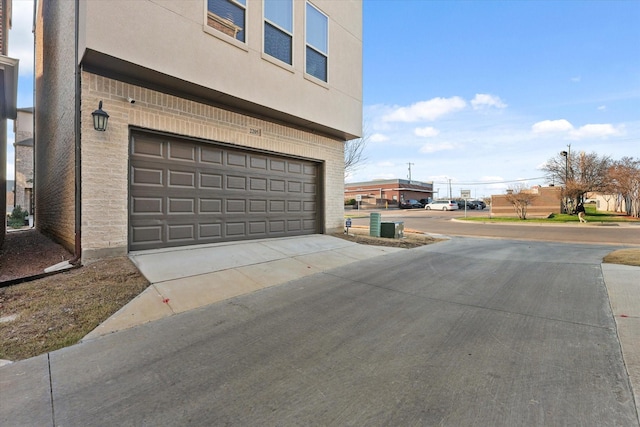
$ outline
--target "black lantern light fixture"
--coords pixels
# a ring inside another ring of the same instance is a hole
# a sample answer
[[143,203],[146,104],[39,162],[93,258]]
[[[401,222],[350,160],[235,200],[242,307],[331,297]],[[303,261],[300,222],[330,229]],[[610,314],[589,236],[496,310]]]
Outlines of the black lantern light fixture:
[[97,131],[106,131],[109,115],[104,111],[102,109],[102,99],[99,103],[99,108],[92,113],[93,119],[94,129]]

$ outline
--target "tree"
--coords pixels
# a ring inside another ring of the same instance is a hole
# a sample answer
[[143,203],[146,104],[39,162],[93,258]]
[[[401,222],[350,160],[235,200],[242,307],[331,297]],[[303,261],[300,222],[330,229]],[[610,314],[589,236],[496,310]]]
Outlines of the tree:
[[577,153],[569,151],[562,151],[555,157],[548,160],[542,168],[547,174],[547,178],[553,182],[558,182],[562,184],[564,189],[565,208],[569,205],[575,205],[579,201],[583,200],[585,194],[589,192],[602,191],[608,187],[610,183],[609,169],[610,169],[612,162],[609,156],[600,156],[594,152],[588,154],[583,152]]
[[507,189],[506,200],[513,205],[517,215],[522,220],[526,220],[527,208],[538,195],[531,190],[527,189],[520,185]]
[[631,157],[624,157],[620,160],[613,163],[609,170],[609,175],[612,187],[621,197],[625,202],[626,208],[626,214],[631,216],[640,217],[640,159],[635,159]]
[[367,158],[364,152],[369,140],[369,136],[366,124],[363,128],[363,135],[362,137],[351,140],[345,142],[344,151],[344,173],[347,175],[353,172],[367,160]]

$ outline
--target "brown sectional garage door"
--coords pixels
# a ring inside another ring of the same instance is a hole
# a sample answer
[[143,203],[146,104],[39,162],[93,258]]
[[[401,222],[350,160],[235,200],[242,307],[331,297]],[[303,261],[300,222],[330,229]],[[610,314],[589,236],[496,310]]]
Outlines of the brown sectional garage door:
[[319,232],[319,163],[265,153],[243,150],[238,148],[152,134],[133,132],[131,137],[130,166],[129,246],[131,251],[158,248],[228,241],[311,234]]

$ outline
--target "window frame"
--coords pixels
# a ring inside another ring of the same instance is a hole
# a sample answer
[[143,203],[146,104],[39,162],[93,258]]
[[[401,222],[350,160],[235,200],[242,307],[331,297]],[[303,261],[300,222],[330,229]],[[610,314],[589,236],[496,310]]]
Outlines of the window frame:
[[[262,46],[262,55],[270,60],[274,60],[288,67],[293,67],[294,63],[294,45],[295,23],[295,0],[289,0],[291,5],[291,33],[283,27],[267,18],[266,13],[266,2],[269,0],[263,0],[262,5],[263,10],[262,17],[262,37],[263,41]],[[291,46],[290,47],[290,62],[283,61],[283,60],[266,52],[266,27],[268,24],[277,30],[290,37]]]
[[[313,78],[314,80],[323,84],[327,84],[329,80],[329,36],[330,32],[329,28],[330,22],[328,15],[310,1],[305,1],[305,34],[304,75]],[[322,52],[319,48],[311,44],[308,40],[308,33],[309,29],[308,20],[308,7],[311,7],[326,19],[326,52]],[[307,67],[307,52],[309,48],[325,58],[326,76],[326,81],[308,72]]]
[[203,30],[207,33],[244,50],[248,50],[248,44],[249,34],[247,30],[247,24],[249,12],[249,1],[245,0],[246,4],[242,4],[237,0],[226,0],[244,10],[244,40],[240,40],[208,24],[209,14],[215,15],[214,13],[209,11],[209,0],[203,0],[204,18]]

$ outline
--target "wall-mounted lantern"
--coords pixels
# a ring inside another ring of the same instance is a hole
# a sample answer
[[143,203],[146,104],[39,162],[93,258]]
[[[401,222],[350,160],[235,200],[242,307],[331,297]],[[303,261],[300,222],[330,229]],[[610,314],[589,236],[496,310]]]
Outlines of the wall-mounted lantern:
[[106,112],[102,110],[102,99],[99,103],[98,110],[95,110],[92,114],[93,118],[94,128],[97,131],[106,131],[109,116]]

